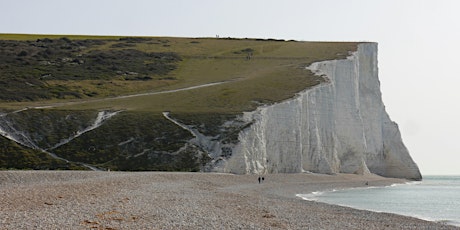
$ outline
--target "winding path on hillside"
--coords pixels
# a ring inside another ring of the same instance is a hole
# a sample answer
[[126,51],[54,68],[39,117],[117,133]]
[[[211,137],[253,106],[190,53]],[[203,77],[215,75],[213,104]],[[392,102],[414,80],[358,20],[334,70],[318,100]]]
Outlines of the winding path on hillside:
[[219,85],[236,81],[237,80],[226,80],[228,81],[223,81],[203,84],[199,85],[176,89],[161,91],[150,92],[134,94],[112,97],[97,99],[93,99],[69,102],[57,103],[41,106],[28,107],[17,110],[11,113],[15,113],[20,112],[26,110],[30,108],[34,109],[53,108],[64,106],[82,104],[92,102],[97,102],[113,100],[130,98],[135,97],[155,95],[163,94],[172,93],[191,90],[208,87]]

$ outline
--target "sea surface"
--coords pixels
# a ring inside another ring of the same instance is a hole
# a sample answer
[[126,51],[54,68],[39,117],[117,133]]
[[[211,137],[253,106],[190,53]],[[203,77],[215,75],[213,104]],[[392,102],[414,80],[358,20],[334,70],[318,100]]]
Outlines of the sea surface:
[[371,183],[369,187],[361,188],[355,188],[342,190],[324,191],[315,192],[310,194],[300,194],[299,196],[307,200],[313,200],[326,203],[350,207],[358,209],[392,213],[415,217],[426,220],[439,222],[443,222],[450,225],[460,226],[460,176],[425,176],[421,182],[409,182],[405,184],[399,184],[383,187],[372,187]]

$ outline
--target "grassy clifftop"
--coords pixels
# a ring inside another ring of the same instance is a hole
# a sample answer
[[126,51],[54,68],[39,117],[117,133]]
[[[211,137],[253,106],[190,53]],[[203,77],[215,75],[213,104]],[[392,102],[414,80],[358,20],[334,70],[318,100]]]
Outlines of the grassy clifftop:
[[[345,58],[350,52],[356,50],[356,43],[304,42],[255,39],[144,37],[53,36],[43,35],[0,35],[0,79],[1,83],[0,98],[3,108],[13,108],[43,104],[61,103],[70,101],[78,102],[65,109],[105,109],[109,108],[150,111],[201,112],[236,112],[254,109],[259,103],[271,103],[292,97],[295,93],[322,81],[304,68],[315,61]],[[226,82],[210,87],[179,91],[172,93],[154,94],[158,92],[175,90],[217,82]],[[135,97],[115,98],[122,95],[134,95],[140,93],[144,95]],[[103,98],[112,98],[109,100],[99,100]]]

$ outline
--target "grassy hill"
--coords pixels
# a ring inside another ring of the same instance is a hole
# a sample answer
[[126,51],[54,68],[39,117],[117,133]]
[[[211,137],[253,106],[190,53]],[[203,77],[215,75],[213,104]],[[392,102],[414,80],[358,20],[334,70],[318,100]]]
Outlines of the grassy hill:
[[[44,35],[0,35],[0,78],[1,86],[0,97],[3,107],[18,107],[72,101],[85,102],[78,104],[72,104],[71,109],[96,109],[112,107],[120,109],[144,110],[158,112],[163,110],[186,112],[220,112],[252,110],[259,103],[271,103],[292,97],[295,93],[318,83],[321,79],[311,74],[305,67],[316,61],[345,58],[350,51],[356,50],[356,43],[306,42],[253,39],[143,37],[52,36]],[[222,81],[229,81],[217,86],[179,92],[100,101],[94,99],[111,98],[122,95],[166,91]]]
[[[266,39],[203,38],[78,36],[0,34],[0,112],[6,113],[11,111],[40,106],[52,106],[47,109],[40,109],[3,116],[4,122],[15,123],[17,129],[23,130],[40,146],[45,148],[70,135],[69,127],[81,128],[97,110],[120,110],[125,111],[102,127],[82,136],[68,144],[54,150],[57,155],[76,162],[83,162],[106,168],[128,170],[199,170],[199,163],[205,159],[197,155],[196,147],[188,148],[182,155],[170,155],[176,152],[191,138],[190,134],[173,125],[161,116],[161,112],[168,111],[176,118],[201,128],[203,132],[218,136],[221,140],[235,139],[235,132],[242,127],[223,128],[224,123],[244,111],[250,111],[263,104],[271,104],[293,97],[298,92],[318,84],[325,79],[312,73],[304,68],[317,61],[346,58],[349,53],[356,50],[357,43],[335,42],[307,42]],[[0,168],[14,168],[10,161],[14,153],[16,163],[20,161],[19,152],[32,163],[17,168],[43,168],[51,164],[49,159],[36,157],[31,160],[30,155],[37,156],[37,151],[19,146],[3,138],[1,142],[6,147],[0,150]],[[52,162],[54,168],[74,168],[78,166]],[[113,143],[123,143],[127,140],[137,143],[121,147]],[[79,117],[79,122],[67,120],[69,116]],[[150,154],[135,154],[149,150]],[[155,127],[154,131],[146,127]]]

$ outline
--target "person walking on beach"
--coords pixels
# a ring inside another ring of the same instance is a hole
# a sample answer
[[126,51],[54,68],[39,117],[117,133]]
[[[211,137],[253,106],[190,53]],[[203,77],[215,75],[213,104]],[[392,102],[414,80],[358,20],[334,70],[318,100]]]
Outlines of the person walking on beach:
[[259,185],[261,182],[261,177],[259,175],[258,179]]

